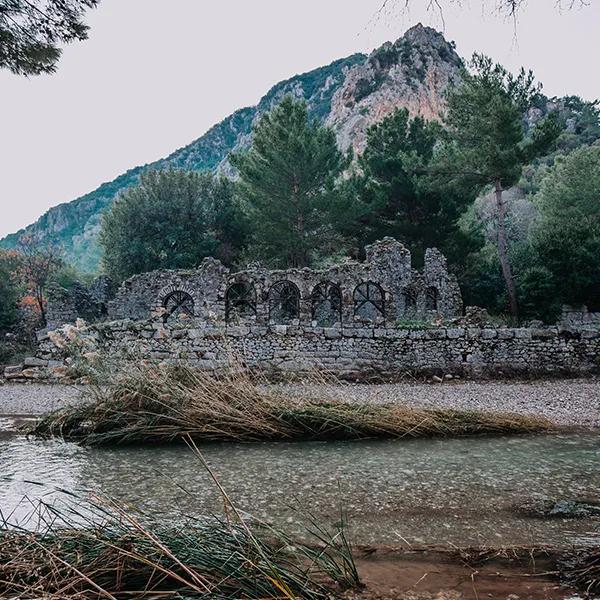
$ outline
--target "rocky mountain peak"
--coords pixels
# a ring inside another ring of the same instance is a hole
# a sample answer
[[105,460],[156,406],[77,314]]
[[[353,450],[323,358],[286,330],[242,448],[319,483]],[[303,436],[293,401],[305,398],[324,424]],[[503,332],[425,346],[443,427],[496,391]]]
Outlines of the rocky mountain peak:
[[446,41],[442,34],[419,23],[394,42],[387,42],[373,51],[365,61],[350,68],[344,83],[332,98],[331,110],[326,122],[336,130],[340,147],[346,149],[352,146],[359,154],[364,148],[368,128],[399,108],[407,108],[411,116],[419,115],[427,119],[439,119],[445,107],[444,94],[447,87],[459,81],[462,61],[456,52],[453,44]]

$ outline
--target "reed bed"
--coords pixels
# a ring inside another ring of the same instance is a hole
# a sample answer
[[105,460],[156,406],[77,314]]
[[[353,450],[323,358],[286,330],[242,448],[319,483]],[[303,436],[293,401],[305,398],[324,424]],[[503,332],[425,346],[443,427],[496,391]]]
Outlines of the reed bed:
[[560,561],[560,565],[561,575],[564,580],[573,586],[591,595],[600,593],[600,547],[594,547],[592,548],[584,549],[570,553]]
[[[188,437],[198,442],[325,440],[343,440],[432,436],[460,436],[484,434],[530,433],[548,430],[551,426],[547,419],[507,413],[409,408],[398,403],[382,404],[362,404],[290,394],[285,387],[274,385],[242,369],[232,368],[214,375],[184,367],[161,368],[137,365],[116,376],[110,384],[89,388],[90,401],[77,406],[61,409],[44,417],[27,431],[40,437],[58,436],[87,445],[172,442]],[[316,390],[323,379],[308,381],[307,389]]]
[[223,495],[226,518],[185,519],[185,523],[176,527],[147,522],[131,509],[125,509],[113,501],[94,497],[83,500],[73,497],[59,508],[40,501],[25,522],[36,527],[30,531],[5,519],[0,520],[0,598],[71,600],[95,598],[118,600],[129,598],[176,599],[196,598],[220,600],[240,598],[262,600],[278,599],[331,600],[347,589],[361,586],[346,533],[344,514],[333,530],[326,529],[309,517],[304,544],[292,539],[285,532],[243,517],[215,479]]

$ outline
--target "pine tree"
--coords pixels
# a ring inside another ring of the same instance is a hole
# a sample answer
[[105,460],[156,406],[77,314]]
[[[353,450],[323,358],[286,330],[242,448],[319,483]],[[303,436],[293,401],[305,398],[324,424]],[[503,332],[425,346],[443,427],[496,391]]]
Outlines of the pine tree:
[[342,212],[341,198],[334,185],[347,163],[337,147],[335,136],[330,129],[309,120],[305,103],[286,96],[271,112],[264,115],[254,129],[253,142],[249,150],[231,156],[231,161],[239,174],[238,188],[242,206],[248,218],[250,233],[249,255],[278,267],[305,267],[338,250],[340,241],[335,225]]
[[54,72],[62,51],[60,46],[75,40],[83,40],[87,38],[88,27],[83,23],[82,18],[86,9],[95,7],[99,0],[0,0],[0,68],[7,68],[16,74],[28,76]]
[[508,295],[510,312],[516,318],[518,314],[517,292],[509,259],[509,251],[506,230],[506,206],[503,191],[518,182],[524,166],[548,151],[560,132],[557,120],[552,114],[535,127],[531,136],[526,135],[523,123],[523,113],[530,105],[539,92],[540,86],[535,84],[533,74],[522,69],[518,76],[510,75],[500,64],[494,64],[490,58],[475,54],[471,63],[472,71],[464,73],[462,84],[449,92],[447,114],[444,121],[450,138],[438,154],[437,167],[438,175],[448,181],[452,180],[481,192],[486,186],[492,186],[495,194],[498,216],[497,250],[504,280]]
[[399,109],[369,129],[365,151],[358,159],[358,169],[351,182],[356,192],[362,216],[353,225],[352,232],[359,248],[370,242],[388,235],[400,240],[409,247],[418,261],[422,260],[426,248],[435,246],[450,254],[461,236],[457,226],[457,220],[469,198],[466,193],[451,193],[432,186],[427,175],[435,145],[439,138],[441,129],[438,123],[426,121],[419,117],[410,120],[407,109]]

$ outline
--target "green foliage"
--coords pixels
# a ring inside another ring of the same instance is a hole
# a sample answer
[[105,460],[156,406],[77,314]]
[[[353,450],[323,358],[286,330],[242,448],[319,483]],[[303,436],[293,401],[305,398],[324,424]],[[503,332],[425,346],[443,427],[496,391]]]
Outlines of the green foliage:
[[473,186],[479,192],[486,186],[498,181],[503,189],[514,185],[519,179],[523,166],[549,150],[561,130],[557,119],[551,115],[539,123],[530,135],[526,135],[522,119],[523,112],[533,103],[539,94],[539,86],[535,84],[533,74],[522,69],[516,77],[509,73],[500,64],[494,64],[490,58],[475,53],[471,64],[472,72],[464,72],[462,84],[448,92],[448,109],[445,121],[448,131],[448,139],[439,152],[437,168],[438,176]]
[[556,284],[556,295],[564,302],[575,305],[584,303],[594,310],[600,308],[600,146],[580,148],[558,162],[550,174],[544,180],[540,191],[533,199],[541,214],[541,218],[532,236],[531,244],[538,261],[550,273]]
[[229,265],[236,257],[244,238],[244,226],[234,205],[233,194],[233,184],[225,178],[219,178],[207,173],[198,173],[172,169],[163,171],[152,171],[142,174],[139,185],[126,190],[105,215],[102,224],[101,241],[104,251],[104,266],[107,273],[116,280],[121,280],[135,274],[159,268],[187,268],[196,266],[206,256],[216,256]]
[[462,242],[457,225],[457,220],[466,203],[471,199],[465,191],[456,189],[444,189],[433,185],[427,174],[441,130],[437,123],[425,121],[418,117],[410,120],[407,109],[400,109],[369,129],[366,149],[359,159],[357,172],[346,185],[345,195],[354,199],[354,211],[359,217],[350,227],[348,233],[358,248],[386,236],[392,236],[402,241],[410,248],[418,262],[422,261],[426,247],[436,246],[453,257],[459,253]]
[[19,292],[13,278],[14,264],[14,258],[6,252],[0,252],[0,331],[9,329],[17,322],[17,303],[19,296]]
[[64,263],[49,277],[48,283],[55,284],[62,288],[69,289],[79,283],[88,284],[94,279],[91,275],[79,271],[72,266]]
[[518,317],[517,291],[511,265],[509,241],[506,230],[506,201],[503,197],[504,190],[518,182],[524,166],[550,149],[560,131],[560,125],[554,113],[542,120],[529,134],[525,130],[522,113],[538,100],[540,86],[535,84],[533,73],[522,69],[516,77],[484,55],[474,54],[470,72],[464,72],[462,84],[449,91],[445,123],[447,130],[446,141],[437,153],[435,169],[436,179],[441,183],[464,186],[479,194],[489,185],[494,187],[497,210],[497,249],[511,314],[514,318]]
[[83,40],[87,38],[88,27],[82,22],[83,13],[88,8],[93,8],[98,4],[98,0],[0,0],[0,68],[6,68],[16,74],[28,76],[54,72],[62,51],[60,46],[75,40]]
[[557,295],[557,282],[550,270],[544,266],[539,264],[535,264],[525,269],[517,281],[520,300],[521,314],[527,318],[532,318],[541,319],[547,323],[555,322],[560,314],[561,308],[561,300],[559,295]]
[[301,267],[311,265],[338,248],[340,241],[335,232],[335,224],[342,214],[339,195],[334,185],[347,163],[337,147],[335,136],[331,130],[309,119],[306,104],[287,95],[270,113],[265,114],[255,128],[252,147],[247,151],[232,155],[230,160],[239,173],[238,190],[243,210],[247,216],[250,230],[249,256],[279,267]]
[[478,240],[482,243],[482,247],[468,255],[460,269],[458,276],[462,292],[464,304],[468,306],[479,306],[484,307],[494,314],[500,314],[505,311],[506,301],[506,294],[499,261],[496,249],[492,244],[483,244],[478,236],[473,241]]

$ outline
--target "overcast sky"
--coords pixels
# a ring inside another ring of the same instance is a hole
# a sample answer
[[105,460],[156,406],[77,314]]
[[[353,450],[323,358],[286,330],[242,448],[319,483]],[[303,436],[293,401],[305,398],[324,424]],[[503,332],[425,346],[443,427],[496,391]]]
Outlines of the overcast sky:
[[[395,7],[377,16],[381,0],[127,0],[102,0],[98,9],[89,13],[90,40],[66,47],[57,74],[27,79],[0,71],[0,237],[34,221],[51,206],[74,199],[132,167],[164,156],[193,140],[237,108],[254,104],[276,82],[359,51],[369,51],[387,40],[395,40],[408,28],[419,21],[444,31],[462,56],[470,56],[473,51],[483,51],[513,70],[523,65],[534,70],[548,95],[576,94],[588,99],[600,98],[600,81],[597,64],[600,47],[600,1],[590,0],[591,6],[560,13],[552,0],[530,0],[515,29],[513,21],[482,11],[482,0],[466,1],[461,8],[445,9],[443,24],[438,13],[426,10],[427,0],[414,0],[411,11],[401,10],[405,0],[396,0]],[[483,0],[490,7],[494,0]]]

